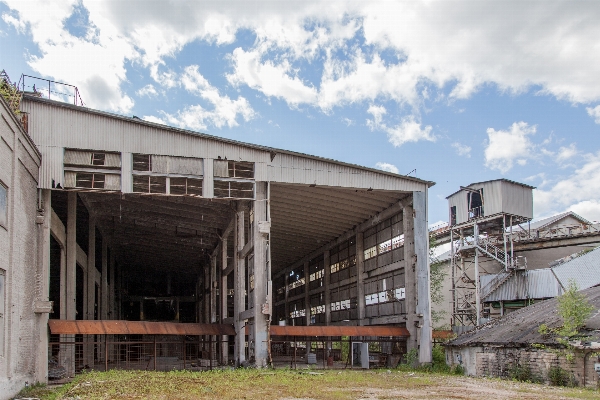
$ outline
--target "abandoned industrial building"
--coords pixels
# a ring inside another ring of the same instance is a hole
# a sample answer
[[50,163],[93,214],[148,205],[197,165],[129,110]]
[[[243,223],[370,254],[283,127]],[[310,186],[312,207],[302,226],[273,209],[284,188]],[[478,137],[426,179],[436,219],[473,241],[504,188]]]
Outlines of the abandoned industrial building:
[[68,377],[84,369],[139,368],[145,369],[206,368],[221,365],[265,365],[278,362],[337,362],[344,339],[362,367],[375,361],[367,355],[377,342],[378,362],[417,348],[420,362],[431,361],[431,337],[427,213],[427,192],[432,182],[298,153],[237,142],[25,94],[21,98],[18,118],[7,101],[1,98],[0,185],[0,248],[7,257],[0,258],[0,389],[9,391],[28,382]]

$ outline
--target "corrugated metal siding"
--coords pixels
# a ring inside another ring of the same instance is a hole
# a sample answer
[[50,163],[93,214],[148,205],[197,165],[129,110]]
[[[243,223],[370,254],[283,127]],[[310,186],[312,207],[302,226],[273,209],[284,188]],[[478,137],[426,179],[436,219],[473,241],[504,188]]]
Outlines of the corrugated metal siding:
[[[538,269],[540,270],[521,271],[517,271],[505,282],[488,296],[483,300],[487,302],[494,301],[507,301],[531,299],[540,299],[556,297],[561,294],[559,285],[550,269]],[[481,287],[483,288],[498,275],[494,274],[480,276]]]
[[63,166],[64,150],[62,147],[46,146],[37,146],[42,156],[42,161],[39,173],[39,180],[38,187],[45,189],[52,189],[52,182],[54,181],[56,185],[60,184],[63,188],[65,183],[64,178]]
[[329,186],[401,191],[402,192],[425,191],[429,183],[384,173],[315,159],[310,156],[295,155],[286,153],[275,153],[271,162],[272,151],[259,149],[175,130],[167,127],[161,128],[126,120],[120,117],[56,105],[24,98],[21,109],[29,114],[29,127],[31,135],[38,146],[59,146],[74,149],[125,152],[215,159],[219,157],[228,159],[255,162],[255,180],[287,183],[310,184]]
[[305,184],[315,184],[319,186],[370,188],[377,190],[391,190],[407,192],[418,191],[425,191],[426,185],[423,183],[373,172],[312,159],[288,154],[278,154],[273,161],[267,165],[269,180],[275,182]]
[[600,246],[592,251],[563,264],[552,268],[558,279],[564,287],[567,287],[570,279],[575,281],[581,290],[589,288],[600,284]]
[[530,219],[533,218],[533,200],[532,189],[509,182],[503,181],[501,183],[503,188],[502,190],[503,194],[502,201],[502,211],[506,213]]

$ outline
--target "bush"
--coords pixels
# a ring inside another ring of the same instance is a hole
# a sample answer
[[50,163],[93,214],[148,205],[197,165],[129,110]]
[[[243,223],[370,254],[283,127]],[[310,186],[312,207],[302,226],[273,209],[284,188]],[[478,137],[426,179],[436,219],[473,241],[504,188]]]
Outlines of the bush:
[[456,364],[451,368],[450,373],[456,375],[463,375],[465,374],[465,370],[463,366],[459,364]]
[[572,387],[576,386],[576,383],[574,375],[568,371],[564,369],[559,366],[552,366],[548,371],[548,379],[551,385],[556,386],[561,386]]
[[532,382],[539,381],[533,374],[530,367],[527,365],[522,365],[516,362],[508,368],[508,374],[510,379],[519,381],[524,382]]

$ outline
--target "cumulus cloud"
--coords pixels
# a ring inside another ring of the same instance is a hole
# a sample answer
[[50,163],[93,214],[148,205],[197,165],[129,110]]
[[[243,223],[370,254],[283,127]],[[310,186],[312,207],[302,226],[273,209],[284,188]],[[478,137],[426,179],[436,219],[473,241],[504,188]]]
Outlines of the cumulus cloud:
[[383,121],[383,117],[387,112],[384,106],[371,105],[367,111],[373,118],[366,121],[367,125],[372,131],[379,130],[386,132],[390,143],[395,147],[399,147],[408,142],[415,142],[423,140],[430,141],[436,141],[436,137],[432,133],[432,127],[428,125],[423,128],[414,116],[408,116],[403,118],[400,124],[390,127]]
[[459,156],[463,156],[469,158],[471,157],[471,150],[472,150],[470,146],[464,145],[457,142],[456,142],[451,145],[456,151]]
[[495,169],[503,173],[507,172],[512,168],[515,161],[520,165],[525,165],[528,158],[532,158],[534,145],[530,140],[530,136],[536,133],[536,126],[530,126],[524,121],[513,123],[508,130],[496,130],[492,128],[487,128],[488,142],[484,151],[485,161],[485,165],[491,169]]
[[570,159],[576,155],[577,155],[578,151],[576,147],[575,143],[572,143],[568,146],[566,146],[560,147],[556,158],[559,163],[562,163]]
[[[440,1],[390,2],[382,0],[356,2],[308,0],[301,2],[173,2],[165,0],[146,2],[67,0],[49,2],[41,1],[5,0],[11,11],[3,15],[4,21],[20,30],[30,32],[42,55],[29,61],[40,74],[80,85],[83,91],[104,88],[91,96],[90,106],[127,112],[134,104],[121,87],[126,80],[125,65],[133,63],[146,67],[154,80],[166,89],[178,86],[165,60],[177,57],[185,46],[195,41],[203,41],[217,46],[234,43],[241,29],[256,37],[249,47],[238,47],[229,55],[233,69],[227,76],[232,84],[246,86],[267,96],[282,99],[292,107],[307,104],[328,112],[341,105],[385,99],[418,108],[424,98],[434,98],[436,90],[449,91],[452,98],[468,98],[484,84],[493,83],[502,91],[518,93],[534,87],[541,93],[576,103],[589,103],[600,100],[600,65],[597,61],[600,48],[600,8],[593,2],[556,1],[550,6],[543,2],[450,2]],[[81,38],[71,35],[64,23],[77,7],[84,7],[94,28]],[[599,106],[587,110],[598,121]],[[310,76],[316,63],[319,76]]]
[[584,217],[589,219],[600,220],[600,203],[597,199],[600,192],[600,152],[593,154],[588,154],[584,156],[585,163],[571,175],[562,179],[555,183],[547,190],[536,189],[534,192],[534,210],[536,217],[543,217],[568,210],[573,210]]
[[136,94],[141,97],[155,97],[159,94],[156,90],[153,85],[150,84],[146,85],[137,91]]
[[595,123],[600,124],[600,105],[597,106],[592,108],[593,107],[587,107],[586,110],[589,116],[590,116],[595,119]]
[[381,162],[377,162],[375,167],[384,171],[391,172],[396,174],[400,173],[399,172],[398,168],[394,165],[389,163]]

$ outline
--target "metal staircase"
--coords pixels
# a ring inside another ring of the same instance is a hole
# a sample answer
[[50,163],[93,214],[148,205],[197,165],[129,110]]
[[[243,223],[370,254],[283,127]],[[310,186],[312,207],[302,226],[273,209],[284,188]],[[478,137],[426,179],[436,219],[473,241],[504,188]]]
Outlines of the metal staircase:
[[512,258],[500,248],[490,242],[486,237],[478,236],[476,239],[475,244],[478,249],[486,255],[494,259],[500,263],[505,267],[505,270],[516,268],[518,265],[517,258]]
[[511,269],[512,270],[506,270],[496,275],[496,277],[492,280],[485,286],[481,290],[481,298],[484,299],[490,295],[497,289],[513,275],[515,270]]

